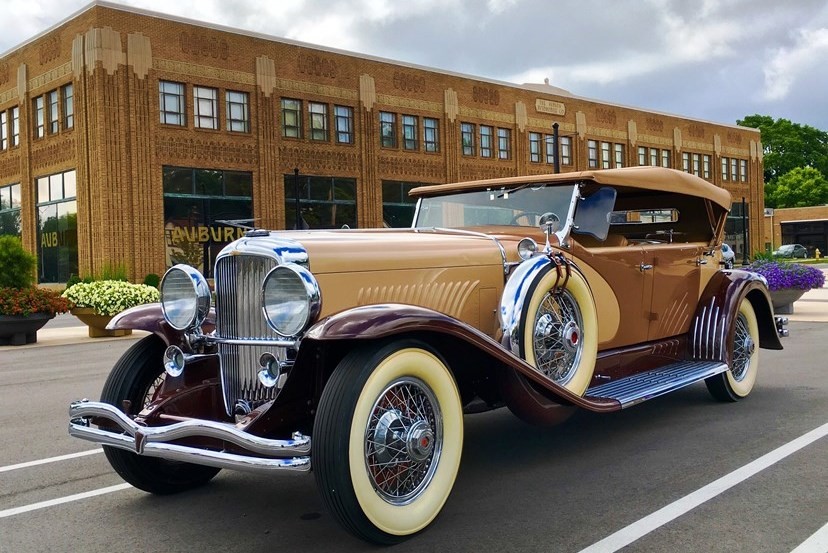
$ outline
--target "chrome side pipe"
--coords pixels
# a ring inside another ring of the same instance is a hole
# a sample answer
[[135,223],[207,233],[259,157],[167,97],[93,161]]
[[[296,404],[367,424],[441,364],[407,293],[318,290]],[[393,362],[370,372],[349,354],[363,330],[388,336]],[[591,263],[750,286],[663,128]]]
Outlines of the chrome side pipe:
[[[288,440],[269,439],[251,435],[238,429],[230,424],[204,420],[190,420],[159,427],[140,426],[117,408],[109,404],[99,402],[79,401],[71,403],[69,411],[70,418],[69,432],[71,436],[93,442],[126,450],[140,455],[178,461],[256,473],[286,470],[295,471],[309,471],[311,467],[310,457],[311,439],[297,432]],[[168,443],[185,437],[208,437],[231,443],[260,456],[238,454]],[[122,429],[123,433],[91,427],[90,418],[99,418],[113,422]]]

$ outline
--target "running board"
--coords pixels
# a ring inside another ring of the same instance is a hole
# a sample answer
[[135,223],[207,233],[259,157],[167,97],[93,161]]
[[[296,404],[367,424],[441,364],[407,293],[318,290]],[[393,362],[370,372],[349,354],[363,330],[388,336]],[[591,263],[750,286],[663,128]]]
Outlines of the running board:
[[605,400],[609,399],[619,401],[622,409],[665,394],[728,370],[728,366],[724,363],[713,361],[682,361],[653,370],[623,378],[615,381],[589,388],[584,399],[593,400]]

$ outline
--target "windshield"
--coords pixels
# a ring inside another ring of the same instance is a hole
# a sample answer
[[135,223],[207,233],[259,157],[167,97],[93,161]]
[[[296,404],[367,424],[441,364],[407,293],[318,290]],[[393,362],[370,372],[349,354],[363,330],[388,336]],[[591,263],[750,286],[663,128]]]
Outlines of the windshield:
[[575,185],[555,186],[539,184],[531,186],[526,185],[509,188],[473,191],[437,197],[421,198],[413,228],[439,227],[446,228],[454,228],[496,225],[537,228],[541,215],[551,212],[557,215],[561,221],[566,221]]

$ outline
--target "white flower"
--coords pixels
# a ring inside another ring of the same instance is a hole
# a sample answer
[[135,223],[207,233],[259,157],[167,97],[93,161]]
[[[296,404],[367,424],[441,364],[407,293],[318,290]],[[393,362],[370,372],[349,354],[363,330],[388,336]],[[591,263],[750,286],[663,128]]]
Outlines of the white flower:
[[95,309],[97,314],[111,316],[129,308],[148,303],[160,302],[160,293],[156,288],[142,284],[135,284],[123,281],[106,280],[87,283],[78,283],[69,287],[63,292],[62,296],[69,299],[77,307],[87,307]]

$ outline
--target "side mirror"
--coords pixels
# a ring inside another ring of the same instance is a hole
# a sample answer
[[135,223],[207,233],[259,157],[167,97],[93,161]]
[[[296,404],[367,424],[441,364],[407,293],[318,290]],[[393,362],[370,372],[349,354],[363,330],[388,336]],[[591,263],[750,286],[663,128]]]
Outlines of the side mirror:
[[561,226],[559,217],[554,212],[547,212],[542,214],[539,220],[539,229],[545,233],[546,241],[544,251],[547,253],[551,252],[551,245],[549,239],[550,235],[560,229]]

